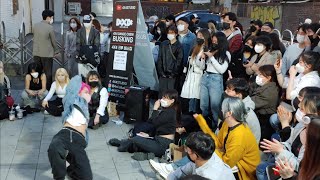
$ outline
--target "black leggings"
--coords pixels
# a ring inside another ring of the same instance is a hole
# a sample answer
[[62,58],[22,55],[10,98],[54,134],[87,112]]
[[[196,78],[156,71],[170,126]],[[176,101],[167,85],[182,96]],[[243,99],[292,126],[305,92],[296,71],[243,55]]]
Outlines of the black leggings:
[[[79,132],[73,128],[65,127],[58,132],[53,138],[49,147],[48,151],[48,155],[50,163],[52,168],[53,178],[57,180],[64,180],[67,173],[72,179],[83,180],[92,180],[92,173],[90,164],[85,150],[86,146],[86,141],[83,135]],[[66,161],[68,161],[70,165],[66,169]]]
[[128,152],[132,153],[135,152],[145,152],[154,153],[156,157],[161,157],[169,147],[169,144],[174,142],[171,140],[163,137],[157,136],[155,136],[154,139],[151,139],[138,136],[136,136],[130,139],[123,143],[128,143]]
[[48,107],[45,108],[46,111],[50,114],[54,116],[61,116],[63,111],[63,109],[62,98],[58,98],[58,96],[56,99],[52,101],[48,101]]

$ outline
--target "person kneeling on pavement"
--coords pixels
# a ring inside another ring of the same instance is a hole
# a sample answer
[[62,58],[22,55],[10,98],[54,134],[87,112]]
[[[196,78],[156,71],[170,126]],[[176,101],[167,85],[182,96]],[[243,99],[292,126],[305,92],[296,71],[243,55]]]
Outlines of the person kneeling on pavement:
[[[205,177],[211,180],[234,180],[235,178],[230,167],[223,162],[215,152],[215,144],[213,140],[210,136],[205,134],[202,132],[192,132],[188,137],[185,144],[185,150],[187,155],[191,162],[190,162],[183,166],[178,168],[174,172],[170,173],[166,179],[171,180],[176,180],[184,177],[188,175],[195,174]],[[150,160],[151,165],[155,161]]]
[[169,146],[169,144],[174,142],[174,135],[176,130],[177,122],[180,118],[179,95],[176,90],[166,90],[163,94],[162,99],[155,102],[152,115],[147,122],[153,127],[149,127],[150,129],[154,128],[154,132],[148,131],[138,133],[132,138],[124,140],[119,140],[114,138],[109,140],[109,144],[113,146],[118,146],[118,152],[126,152],[135,153],[132,157],[133,159],[143,161],[141,160],[151,159],[155,157],[153,156],[161,157]]
[[100,76],[97,71],[90,71],[87,76],[87,82],[90,86],[91,90],[90,95],[91,93],[91,101],[89,104],[89,108],[90,120],[88,126],[89,128],[93,129],[97,129],[102,124],[106,124],[109,120],[109,116],[107,108],[106,109],[108,102],[108,92],[106,88],[101,85],[101,80]]
[[[85,150],[87,143],[88,136],[87,131],[86,132],[89,119],[88,103],[91,99],[90,90],[90,86],[82,82],[82,78],[79,76],[75,76],[70,82],[66,89],[66,95],[63,99],[64,112],[63,113],[63,127],[53,138],[49,147],[48,152],[48,156],[51,166],[52,170],[53,178],[57,180],[61,180],[65,179],[66,174],[73,179],[80,179],[91,180],[93,179],[92,174],[90,163]],[[66,161],[68,161],[70,165],[66,168]]]

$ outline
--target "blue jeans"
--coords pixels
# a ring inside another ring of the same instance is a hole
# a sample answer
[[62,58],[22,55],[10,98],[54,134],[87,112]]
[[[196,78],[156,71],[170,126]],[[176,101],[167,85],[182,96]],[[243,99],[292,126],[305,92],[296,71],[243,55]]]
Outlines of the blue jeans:
[[210,74],[206,73],[202,76],[201,80],[200,91],[200,108],[202,112],[202,115],[205,117],[209,115],[209,106],[210,106],[213,117],[213,121],[212,123],[213,127],[216,127],[218,120],[218,116],[221,109],[221,103],[223,91],[223,76],[220,74]]
[[193,113],[197,112],[197,109],[198,99],[197,99],[193,98],[195,99],[190,99],[189,102],[189,112],[195,112]]
[[256,175],[258,180],[268,180],[267,174],[266,172],[266,168],[269,166],[275,165],[275,159],[273,155],[271,153],[267,161],[263,162],[262,162],[257,166],[256,171]]
[[179,160],[174,162],[173,164],[172,162],[172,166],[174,170],[185,165],[190,162],[189,158],[186,156],[183,157],[183,158]]
[[272,115],[271,114],[269,121],[273,129],[277,132],[279,132],[280,131],[279,126],[280,122],[278,118],[277,113],[276,113]]

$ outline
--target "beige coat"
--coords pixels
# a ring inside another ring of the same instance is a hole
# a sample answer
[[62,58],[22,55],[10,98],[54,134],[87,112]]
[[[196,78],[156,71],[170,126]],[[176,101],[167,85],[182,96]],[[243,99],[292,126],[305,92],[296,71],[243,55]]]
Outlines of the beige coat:
[[46,57],[52,57],[56,54],[59,53],[59,50],[56,43],[54,31],[53,26],[48,23],[48,22],[44,20],[34,25],[33,32],[34,36],[33,45],[33,56]]
[[[254,63],[259,67],[265,65],[273,65],[275,63],[276,59],[276,57],[275,59],[272,55],[271,56],[269,52],[265,52],[265,54],[263,55],[258,63],[255,63],[257,59],[258,55],[258,54],[255,55],[251,58],[250,63]],[[250,67],[247,67],[246,69],[246,73],[249,75],[251,75],[255,73]]]

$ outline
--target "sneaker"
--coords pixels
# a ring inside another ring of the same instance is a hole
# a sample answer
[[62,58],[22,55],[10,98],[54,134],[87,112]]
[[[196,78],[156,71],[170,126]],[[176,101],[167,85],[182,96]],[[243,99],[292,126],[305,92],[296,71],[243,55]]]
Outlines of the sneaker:
[[48,111],[46,109],[44,112],[45,115],[49,115]]
[[119,147],[121,145],[121,141],[120,140],[116,138],[113,138],[109,140],[108,143],[109,145]]
[[159,173],[162,178],[167,179],[168,175],[172,172],[174,171],[174,170],[171,164],[162,163],[158,163],[151,159],[150,158],[149,162],[152,168],[158,173]]

